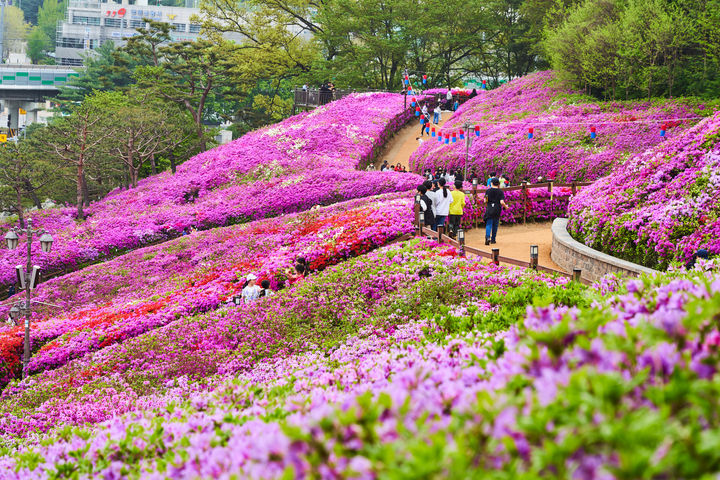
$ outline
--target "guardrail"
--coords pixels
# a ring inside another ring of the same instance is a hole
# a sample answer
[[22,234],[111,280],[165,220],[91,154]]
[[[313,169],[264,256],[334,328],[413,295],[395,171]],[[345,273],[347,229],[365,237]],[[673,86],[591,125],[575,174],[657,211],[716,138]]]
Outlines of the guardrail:
[[[459,234],[457,240],[449,236],[444,233],[444,227],[439,227],[437,232],[425,226],[420,226],[416,231],[416,236],[427,236],[435,239],[440,243],[447,243],[459,249],[462,256],[470,254],[490,260],[494,264],[499,266],[502,263],[566,277],[572,280],[588,284],[585,280],[581,279],[582,269],[574,268],[572,274],[540,265],[539,266],[537,257],[532,257],[527,261],[501,256],[499,248],[493,248],[490,252],[486,252],[474,247],[466,246],[464,240],[464,235]],[[409,239],[410,235],[407,235],[395,241],[401,241]]]

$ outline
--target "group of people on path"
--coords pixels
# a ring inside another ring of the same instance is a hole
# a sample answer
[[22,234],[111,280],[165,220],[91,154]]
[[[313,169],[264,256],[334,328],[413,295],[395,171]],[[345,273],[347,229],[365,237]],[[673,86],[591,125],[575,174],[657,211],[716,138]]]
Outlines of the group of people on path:
[[[275,292],[271,289],[269,280],[263,279],[258,286],[257,282],[258,278],[255,274],[251,273],[246,276],[244,285],[241,292],[240,298],[245,305],[249,305],[260,298],[272,296]],[[283,286],[291,286],[303,281],[305,277],[309,272],[309,264],[304,257],[297,257],[294,267],[290,267],[285,270],[285,275],[287,279]],[[234,299],[230,299],[228,303],[234,303]]]
[[[386,172],[387,171],[391,171],[404,173],[408,173],[407,167],[404,166],[399,163],[394,166],[393,165],[389,165],[387,161],[384,161],[380,167],[380,171]],[[373,171],[376,169],[372,163],[367,166],[366,171]]]
[[[466,203],[466,194],[462,191],[463,179],[457,179],[458,175],[462,178],[461,172],[457,171],[445,177],[446,169],[442,175],[438,175],[436,179],[427,179],[418,187],[420,212],[422,212],[424,225],[429,225],[434,232],[448,224],[448,235],[452,238],[456,238],[460,226]],[[489,181],[489,187],[485,190],[483,199],[486,209],[483,219],[486,225],[485,245],[495,244],[501,215],[503,207],[509,207],[505,201],[505,193],[501,187],[500,177],[492,177]],[[447,177],[455,175],[452,190],[447,185]],[[425,176],[433,176],[427,168]]]

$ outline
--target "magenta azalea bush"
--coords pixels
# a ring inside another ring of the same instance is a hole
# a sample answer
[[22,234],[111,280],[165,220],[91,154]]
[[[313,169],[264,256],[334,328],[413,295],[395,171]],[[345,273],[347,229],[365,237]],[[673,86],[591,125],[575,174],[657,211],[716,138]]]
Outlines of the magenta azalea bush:
[[[179,166],[175,175],[168,172],[142,180],[137,188],[113,192],[87,209],[88,218],[81,222],[76,220],[72,209],[59,209],[33,213],[34,224],[53,232],[55,243],[53,254],[44,255],[36,244],[35,258],[46,271],[60,269],[73,270],[85,263],[91,263],[114,254],[178,236],[188,228],[205,229],[306,210],[316,205],[325,205],[344,200],[379,194],[413,189],[421,180],[414,175],[391,172],[367,172],[358,170],[374,158],[389,137],[410,118],[412,112],[403,109],[402,95],[376,93],[372,94],[356,94],[243,136],[235,141],[200,154]],[[0,254],[0,286],[9,284],[13,279],[15,265],[21,263],[22,253],[2,250]],[[0,228],[0,234],[4,236],[5,228]]]
[[[610,172],[612,168],[633,154],[640,153],[660,143],[664,139],[660,135],[662,125],[666,128],[665,138],[674,138],[696,123],[696,119],[678,122],[671,121],[680,118],[696,118],[700,115],[708,115],[702,104],[691,106],[689,102],[669,101],[641,102],[599,102],[569,89],[550,71],[529,75],[512,81],[496,89],[480,92],[478,96],[463,104],[438,132],[443,133],[459,133],[466,123],[470,124],[472,142],[467,157],[468,173],[474,168],[481,177],[487,177],[491,173],[507,173],[515,185],[525,178],[533,182],[540,176],[565,181],[592,181]],[[443,166],[449,168],[464,168],[466,163],[466,146],[463,140],[447,144],[431,138],[414,153],[410,161],[411,168],[416,171]],[[591,138],[591,127],[596,129],[596,139]],[[533,139],[528,138],[529,128],[533,128]],[[479,126],[479,136],[475,136],[475,125]]]
[[720,172],[720,112],[681,135],[672,138],[658,146],[634,157],[614,170],[612,174],[599,180],[572,199],[569,210],[569,230],[573,236],[589,245],[603,250],[613,255],[653,267],[666,268],[671,261],[687,261],[698,248],[706,248],[712,255],[720,254]]
[[[229,227],[200,232],[159,245],[141,249],[107,262],[41,284],[33,299],[59,306],[36,309],[31,336],[33,355],[28,370],[34,373],[58,367],[73,359],[160,327],[178,319],[217,308],[241,291],[246,276],[251,273],[270,281],[272,289],[286,286],[286,269],[294,267],[297,258],[303,257],[313,269],[321,269],[350,257],[364,253],[412,231],[411,197],[400,193],[346,202],[307,212]],[[0,327],[0,350],[4,381],[18,372],[23,327]],[[2,306],[0,315],[7,316],[8,306]]]

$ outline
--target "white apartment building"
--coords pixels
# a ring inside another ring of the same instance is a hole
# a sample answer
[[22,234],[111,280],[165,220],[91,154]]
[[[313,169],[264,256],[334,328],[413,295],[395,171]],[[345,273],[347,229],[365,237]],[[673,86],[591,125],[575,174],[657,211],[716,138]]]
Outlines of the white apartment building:
[[97,2],[81,0],[70,0],[65,21],[58,23],[55,57],[58,65],[81,66],[83,55],[98,47],[107,41],[112,41],[117,45],[123,44],[125,39],[137,34],[136,28],[146,27],[144,18],[168,23],[172,25],[171,37],[173,41],[192,40],[198,36],[201,26],[190,21],[191,16],[199,13],[196,0],[123,0],[119,3],[108,1]]

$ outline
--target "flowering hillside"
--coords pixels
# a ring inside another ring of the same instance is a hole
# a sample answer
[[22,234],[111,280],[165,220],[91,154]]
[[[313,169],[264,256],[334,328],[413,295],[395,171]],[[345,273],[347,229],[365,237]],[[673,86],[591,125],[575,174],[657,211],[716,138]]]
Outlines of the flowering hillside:
[[310,357],[324,356],[321,352],[335,349],[347,336],[364,328],[390,334],[399,324],[423,318],[438,309],[438,302],[424,303],[423,298],[442,298],[443,308],[452,306],[454,314],[472,314],[479,325],[491,330],[507,328],[512,315],[495,315],[501,298],[498,294],[524,285],[527,290],[554,295],[560,301],[567,296],[567,278],[553,278],[527,270],[487,265],[459,258],[455,249],[426,241],[414,241],[370,253],[312,276],[290,290],[286,289],[249,307],[222,306],[218,310],[201,315],[189,315],[169,320],[165,326],[83,356],[57,369],[41,372],[30,381],[9,385],[0,399],[0,431],[6,439],[47,430],[62,424],[66,426],[100,422],[134,409],[165,405],[170,396],[205,390],[222,380],[250,370],[279,373],[273,366],[278,362],[294,363],[293,354],[311,351]]
[[[375,478],[379,475],[404,479],[408,472],[434,478],[493,477],[504,478],[539,477],[553,471],[559,478],[690,478],[714,472],[720,457],[710,440],[720,426],[715,414],[720,360],[720,331],[704,319],[717,315],[720,279],[716,275],[636,280],[612,294],[617,285],[604,283],[597,292],[522,270],[496,267],[456,258],[450,248],[412,242],[375,252],[326,271],[298,287],[262,301],[245,311],[232,307],[169,326],[8,388],[0,399],[2,439],[10,447],[0,458],[0,478]],[[276,333],[271,342],[259,342],[268,326]],[[252,356],[266,360],[247,363]],[[553,306],[567,302],[578,306]]]
[[600,179],[571,200],[569,229],[572,235],[589,245],[614,255],[650,266],[664,268],[673,260],[687,260],[698,248],[705,248],[712,254],[720,254],[720,150],[720,112],[685,133],[637,156],[615,169],[610,176]]
[[[292,117],[278,124],[252,132],[235,141],[200,154],[179,166],[175,176],[168,172],[142,180],[136,189],[113,192],[87,209],[89,219],[78,223],[71,208],[33,213],[35,224],[51,231],[56,239],[53,254],[45,255],[38,250],[35,257],[46,271],[62,268],[73,270],[80,264],[95,261],[105,256],[177,236],[190,227],[203,229],[306,210],[316,205],[415,188],[419,179],[413,175],[390,172],[368,172],[356,170],[373,158],[384,143],[412,114],[403,110],[403,98],[398,94],[355,94],[312,111]],[[0,286],[10,284],[20,253],[1,250],[0,255]]]
[[[411,199],[404,193],[350,201],[308,212],[197,233],[159,245],[145,248],[42,284],[34,295],[35,299],[60,306],[36,310],[31,336],[33,353],[28,370],[35,372],[55,368],[83,355],[139,335],[182,318],[217,308],[241,290],[244,278],[249,272],[270,280],[275,289],[286,280],[285,269],[294,265],[296,257],[304,257],[313,269],[320,269],[369,250],[412,231]],[[0,327],[0,351],[3,381],[18,373],[23,327]],[[8,306],[0,307],[0,316],[6,317]]]
[[[617,164],[632,154],[639,153],[661,142],[661,127],[665,126],[667,138],[675,137],[697,121],[674,122],[669,119],[695,117],[704,113],[702,104],[694,108],[675,101],[653,102],[599,102],[564,87],[551,70],[522,77],[490,91],[480,91],[478,96],[462,105],[439,131],[443,133],[459,132],[466,122],[470,123],[473,142],[469,149],[468,172],[475,167],[478,174],[485,177],[491,173],[507,173],[515,185],[525,178],[533,180],[540,176],[566,181],[590,181],[605,175]],[[465,167],[466,151],[464,140],[453,143],[426,141],[410,159],[411,168],[418,170],[440,166],[453,167]],[[594,126],[597,138],[591,139],[591,130]],[[475,136],[474,125],[479,125],[479,136]],[[529,128],[533,128],[533,139],[528,138]]]

